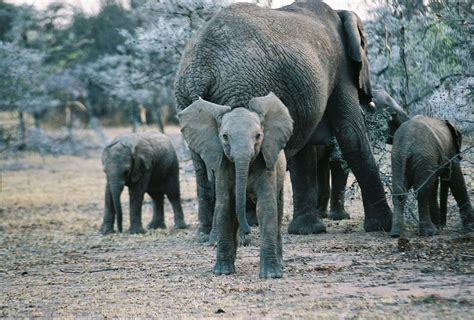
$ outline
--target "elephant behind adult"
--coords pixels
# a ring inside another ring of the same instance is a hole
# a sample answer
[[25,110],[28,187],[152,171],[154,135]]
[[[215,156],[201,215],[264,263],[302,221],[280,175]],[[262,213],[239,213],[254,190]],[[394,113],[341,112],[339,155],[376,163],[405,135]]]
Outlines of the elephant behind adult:
[[[436,225],[445,225],[448,187],[452,192],[460,210],[463,228],[467,231],[474,231],[474,210],[471,204],[464,178],[460,165],[460,153],[462,137],[456,127],[444,120],[417,115],[406,122],[397,130],[394,138],[391,158],[392,168],[392,175],[394,212],[391,236],[397,237],[402,234],[404,225],[403,218],[404,206],[409,188],[413,187],[417,194],[419,218],[419,234],[425,236],[430,236],[437,233]],[[439,180],[441,180],[441,211],[438,203],[438,188]]]
[[[328,138],[323,145],[317,147],[317,161],[318,201],[317,208],[321,217],[327,217],[333,220],[338,220],[349,219],[350,215],[345,209],[345,190],[349,173],[340,159],[331,159],[331,153],[334,152],[334,143],[330,142],[330,137],[326,137]],[[385,132],[386,143],[391,145],[393,142],[393,136],[400,125],[410,119],[409,115],[403,109],[390,95],[387,91],[381,88],[374,88],[372,101],[375,106],[368,109],[367,112],[387,113],[387,132]],[[330,208],[328,215],[327,210],[330,201]]]
[[[181,60],[176,80],[177,108],[183,110],[200,97],[215,104],[248,108],[248,103],[252,98],[263,96],[272,91],[282,100],[295,122],[292,136],[286,146],[285,151],[292,180],[294,212],[289,228],[290,233],[304,234],[325,232],[326,227],[316,213],[317,195],[314,145],[318,145],[320,135],[335,134],[345,157],[361,186],[365,213],[364,229],[368,231],[390,230],[391,212],[387,204],[377,168],[370,149],[359,104],[366,103],[372,98],[366,52],[366,44],[360,19],[352,12],[344,11],[338,13],[320,1],[299,1],[288,6],[275,10],[265,9],[249,3],[233,4],[223,9],[201,29],[199,33],[188,43]],[[206,158],[205,154],[191,152],[196,171],[199,205],[200,232],[210,233],[214,208],[213,174],[217,171]],[[326,113],[324,131],[316,130],[323,117]]]

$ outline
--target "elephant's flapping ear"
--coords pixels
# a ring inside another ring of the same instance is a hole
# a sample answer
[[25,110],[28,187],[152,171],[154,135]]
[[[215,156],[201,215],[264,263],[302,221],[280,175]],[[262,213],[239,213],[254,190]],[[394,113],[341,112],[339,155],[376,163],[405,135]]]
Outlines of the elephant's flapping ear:
[[370,75],[367,54],[367,41],[364,35],[362,23],[361,19],[353,11],[339,10],[338,14],[343,24],[344,31],[346,36],[349,56],[353,62],[359,96],[360,103],[366,105],[371,102],[372,96],[372,90],[370,80]]
[[200,98],[185,109],[177,114],[179,118],[183,135],[189,146],[192,150],[199,154],[204,161],[208,170],[209,179],[211,179],[211,170],[217,172],[219,166],[222,160],[223,155],[223,151],[218,133],[218,122],[223,115],[231,110],[231,107],[211,103]]
[[263,120],[264,138],[261,149],[266,163],[267,168],[273,167],[278,158],[279,153],[283,149],[290,138],[293,130],[293,121],[286,106],[283,103],[272,91],[267,96],[252,98],[249,102],[249,109],[260,115]]
[[452,135],[455,147],[456,152],[458,155],[458,159],[462,159],[461,153],[462,139],[462,135],[460,131],[458,130],[456,126],[451,123],[447,120],[445,120],[445,122],[450,131]]
[[137,182],[142,176],[144,172],[151,170],[153,165],[153,147],[151,143],[145,140],[140,140],[137,144],[132,147],[131,148],[133,162],[130,175],[130,178],[133,183]]

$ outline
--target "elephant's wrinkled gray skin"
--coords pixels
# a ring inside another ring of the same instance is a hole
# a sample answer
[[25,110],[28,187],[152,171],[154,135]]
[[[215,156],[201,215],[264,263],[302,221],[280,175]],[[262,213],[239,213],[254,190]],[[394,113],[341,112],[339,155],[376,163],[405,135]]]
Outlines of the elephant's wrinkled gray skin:
[[118,231],[122,233],[122,210],[120,200],[120,195],[126,185],[129,189],[130,207],[130,222],[129,233],[146,233],[142,226],[141,211],[144,194],[148,193],[153,200],[153,219],[147,227],[151,229],[165,228],[163,200],[166,194],[173,208],[175,228],[186,228],[180,200],[179,171],[179,162],[174,148],[170,140],[166,135],[156,132],[124,134],[117,137],[104,149],[102,156],[103,165],[107,180],[105,195],[105,210],[103,223],[100,230],[103,235],[114,232],[113,226],[116,217]]
[[[460,153],[461,143],[461,133],[449,122],[434,118],[430,118],[418,115],[401,125],[394,135],[392,154],[392,173],[394,214],[390,235],[396,237],[402,235],[404,226],[403,217],[404,206],[407,192],[411,186],[417,191],[417,195],[419,215],[419,234],[423,236],[435,235],[437,231],[435,224],[440,225],[446,224],[446,202],[447,192],[449,187],[460,209],[463,228],[468,231],[474,231],[474,211],[472,207],[460,165],[460,160],[456,155]],[[441,182],[441,211],[438,203],[437,192],[439,179]]]
[[215,180],[216,191],[215,218],[214,228],[217,232],[217,259],[213,271],[217,274],[233,274],[237,245],[237,230],[240,226],[240,234],[247,235],[250,231],[246,216],[247,194],[256,204],[256,212],[260,228],[261,245],[260,256],[260,278],[278,278],[282,276],[282,253],[281,224],[283,212],[283,190],[286,165],[283,149],[292,132],[292,121],[286,106],[271,92],[268,96],[253,98],[249,103],[249,108],[233,108],[215,104],[199,99],[179,114],[180,121],[184,138],[188,141],[189,147],[202,157],[212,170],[212,174],[208,171],[210,180]]
[[[344,209],[345,195],[345,190],[349,173],[348,171],[344,169],[340,161],[336,160],[330,160],[330,155],[333,150],[329,140],[323,145],[317,146],[317,150],[318,194],[318,202],[317,206],[319,214],[323,218],[328,218],[334,220],[350,219],[350,214]],[[393,136],[402,123],[409,120],[409,116],[387,92],[381,88],[374,88],[372,101],[375,105],[375,110],[370,109],[368,112],[387,112],[390,116],[387,123],[388,129],[386,136],[386,144],[393,144]],[[330,210],[328,215],[327,211],[329,199],[330,199]]]
[[[288,109],[294,121],[293,134],[285,148],[292,182],[294,211],[293,219],[288,228],[290,233],[301,234],[325,232],[326,228],[316,211],[317,204],[315,154],[314,145],[319,145],[318,138],[324,134],[335,135],[346,159],[361,186],[365,213],[364,227],[366,231],[389,230],[391,225],[391,212],[388,206],[376,164],[370,149],[359,104],[366,103],[372,98],[366,52],[366,43],[360,19],[353,13],[348,11],[336,12],[320,1],[299,1],[291,5],[275,10],[265,9],[249,3],[232,4],[218,12],[188,44],[182,56],[176,79],[177,108],[183,110],[200,97],[216,104],[248,108],[248,102],[254,97],[262,96],[272,91],[279,97]],[[196,171],[199,206],[200,233],[206,234],[210,233],[215,202],[214,187],[209,179],[217,170],[191,147],[194,166]],[[326,122],[327,134],[316,129],[322,121]]]

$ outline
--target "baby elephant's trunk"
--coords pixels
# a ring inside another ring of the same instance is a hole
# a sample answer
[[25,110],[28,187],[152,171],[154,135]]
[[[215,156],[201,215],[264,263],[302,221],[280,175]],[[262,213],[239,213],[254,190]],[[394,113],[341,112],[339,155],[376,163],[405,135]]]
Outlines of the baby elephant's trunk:
[[237,218],[239,223],[240,229],[243,234],[250,234],[250,227],[248,224],[246,216],[246,201],[247,181],[249,170],[250,159],[246,158],[242,158],[235,161],[235,188],[236,210]]

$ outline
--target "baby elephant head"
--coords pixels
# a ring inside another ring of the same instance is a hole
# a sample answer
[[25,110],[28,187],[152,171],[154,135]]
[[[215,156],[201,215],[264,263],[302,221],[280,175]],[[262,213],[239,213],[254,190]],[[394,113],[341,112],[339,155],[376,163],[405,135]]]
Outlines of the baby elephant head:
[[183,134],[191,149],[200,155],[206,164],[209,180],[213,179],[211,174],[217,172],[224,155],[235,164],[235,176],[236,210],[242,233],[250,232],[245,216],[247,178],[250,164],[261,152],[267,168],[272,168],[277,161],[280,151],[284,148],[292,133],[293,127],[293,122],[287,108],[275,94],[271,93],[266,96],[253,98],[249,102],[248,109],[239,107],[234,109],[230,107],[216,104],[200,99],[194,102],[179,114]]

